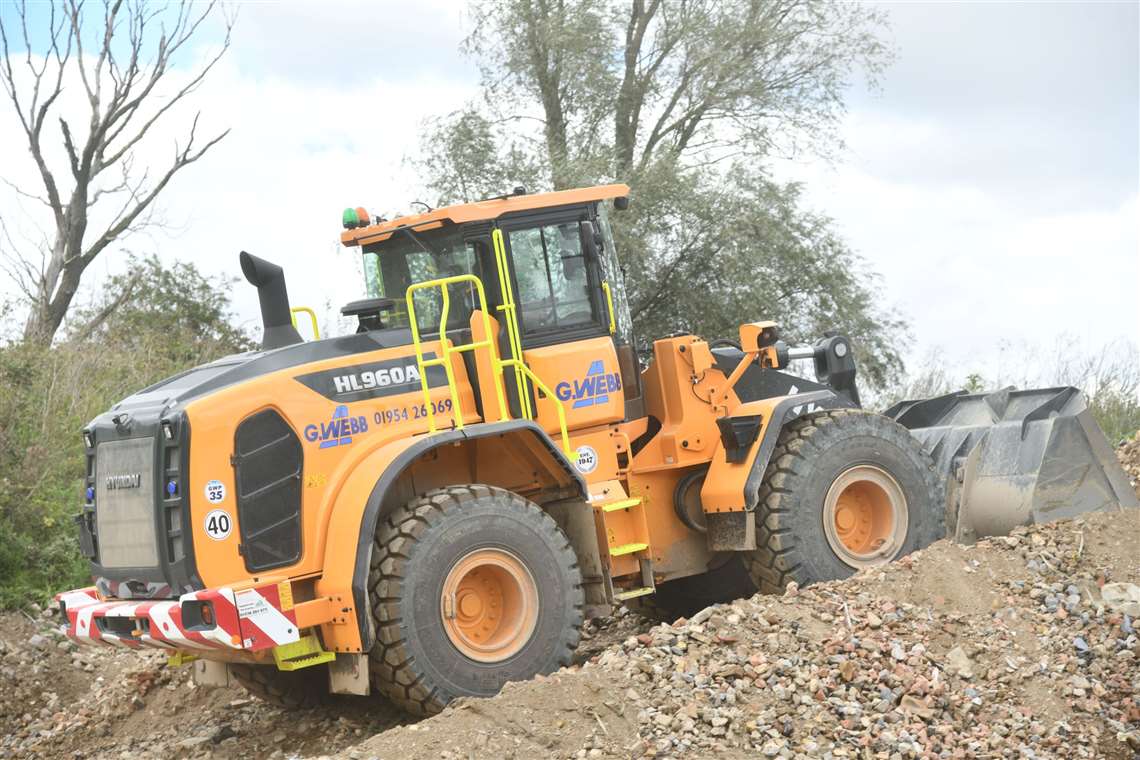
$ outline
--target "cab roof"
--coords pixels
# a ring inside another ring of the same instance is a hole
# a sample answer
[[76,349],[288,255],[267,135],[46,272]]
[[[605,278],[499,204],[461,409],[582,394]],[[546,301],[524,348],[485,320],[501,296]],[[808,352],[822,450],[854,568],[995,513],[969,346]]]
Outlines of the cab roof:
[[610,184],[591,187],[543,193],[515,195],[444,207],[418,214],[408,215],[366,226],[346,230],[341,233],[342,246],[349,247],[372,244],[388,239],[393,233],[402,228],[425,230],[440,227],[446,222],[459,223],[493,220],[507,213],[603,200],[629,195],[630,189],[626,184]]

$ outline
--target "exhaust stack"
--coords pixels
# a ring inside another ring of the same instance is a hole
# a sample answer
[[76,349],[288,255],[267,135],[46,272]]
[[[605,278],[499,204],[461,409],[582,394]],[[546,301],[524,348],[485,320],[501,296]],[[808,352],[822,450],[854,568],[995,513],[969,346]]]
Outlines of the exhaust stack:
[[262,345],[263,350],[269,350],[303,342],[302,338],[293,325],[286,285],[282,267],[243,251],[239,255],[242,272],[249,283],[257,287],[264,331]]

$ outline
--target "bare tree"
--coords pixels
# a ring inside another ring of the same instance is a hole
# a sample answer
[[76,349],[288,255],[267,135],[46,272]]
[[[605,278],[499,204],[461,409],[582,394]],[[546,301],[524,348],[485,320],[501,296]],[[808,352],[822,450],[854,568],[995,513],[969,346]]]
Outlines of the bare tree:
[[[115,240],[155,223],[153,203],[177,172],[198,160],[228,133],[228,129],[203,141],[198,134],[199,111],[175,144],[172,158],[164,167],[136,167],[134,154],[158,121],[196,89],[229,47],[232,19],[224,18],[225,34],[220,48],[174,89],[166,87],[173,61],[216,10],[216,2],[153,6],[144,0],[104,0],[97,25],[82,0],[52,0],[47,29],[30,30],[27,0],[20,0],[0,8],[0,79],[22,128],[42,186],[35,189],[4,180],[17,195],[48,207],[54,225],[35,254],[12,251],[5,256],[8,272],[23,290],[31,305],[23,336],[27,341],[50,344],[68,312],[86,268]],[[58,102],[72,76],[81,84],[87,107],[65,112]],[[53,126],[57,122],[66,167],[52,167],[45,145]],[[89,230],[96,205],[109,221]],[[87,119],[86,135],[72,128]],[[32,42],[47,39],[37,53]]]

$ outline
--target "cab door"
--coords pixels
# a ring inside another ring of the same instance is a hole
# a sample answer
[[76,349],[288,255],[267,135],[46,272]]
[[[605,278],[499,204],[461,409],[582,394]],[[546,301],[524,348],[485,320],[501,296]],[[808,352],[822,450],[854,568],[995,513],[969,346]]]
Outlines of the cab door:
[[[595,247],[590,245],[594,224],[586,207],[517,216],[499,223],[512,267],[512,281],[524,358],[529,368],[552,390],[565,411],[568,429],[573,430],[624,420],[625,396],[615,343],[610,333],[610,317],[602,286],[602,274]],[[552,433],[559,429],[556,405],[537,388],[530,389],[538,423]]]

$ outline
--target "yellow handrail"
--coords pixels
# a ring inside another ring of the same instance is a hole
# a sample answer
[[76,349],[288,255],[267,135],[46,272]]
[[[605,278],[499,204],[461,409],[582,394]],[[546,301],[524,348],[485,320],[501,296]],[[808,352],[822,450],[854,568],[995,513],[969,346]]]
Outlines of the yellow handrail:
[[[420,374],[421,385],[430,432],[437,432],[427,376],[427,368],[436,364],[444,367],[452,403],[456,428],[462,429],[464,425],[451,360],[451,354],[486,347],[491,353],[494,365],[493,343],[491,337],[491,325],[483,286],[478,276],[468,274],[454,276],[413,284],[406,291],[409,321]],[[448,286],[460,282],[472,283],[476,290],[483,321],[485,340],[449,346],[446,337],[446,328],[450,304]],[[424,358],[422,343],[420,338],[414,303],[415,291],[440,288],[442,292],[442,306],[439,336],[440,356],[429,360]],[[494,382],[503,422],[508,419],[507,408],[501,384]]]
[[608,281],[603,281],[601,285],[605,296],[608,309],[609,323],[609,331],[611,335],[616,333],[616,325],[615,314],[613,304],[611,288]]
[[[492,233],[492,238],[503,303],[497,309],[504,313],[508,334],[508,340],[513,360],[521,365],[523,361],[520,335],[517,318],[517,309],[514,302],[502,231],[496,228]],[[530,405],[529,393],[523,373],[515,371],[515,376],[522,415],[527,419],[534,420],[534,412]]]
[[314,336],[314,340],[320,340],[320,336],[317,317],[314,310],[309,307],[299,306],[290,308],[291,316],[291,321],[294,328],[297,329],[297,313],[304,313],[308,315],[311,321]]
[[524,375],[543,392],[546,397],[554,403],[558,418],[562,445],[565,453],[572,463],[577,463],[577,454],[571,449],[569,440],[568,431],[564,406],[547,385],[527,366],[520,360],[512,360],[498,361],[501,377],[501,367],[509,365]]
[[[410,327],[419,370],[426,414],[430,432],[437,432],[427,375],[427,368],[437,365],[444,367],[453,409],[455,428],[463,429],[462,412],[451,360],[453,354],[483,348],[487,350],[495,376],[492,380],[495,387],[502,422],[510,419],[503,389],[503,367],[512,367],[520,389],[520,405],[527,419],[534,419],[534,413],[529,401],[526,381],[533,383],[554,404],[558,419],[563,451],[573,464],[578,459],[570,445],[564,405],[544,382],[523,362],[513,299],[503,267],[506,261],[500,232],[496,230],[496,255],[505,304],[499,310],[505,312],[512,359],[501,359],[497,357],[492,336],[491,322],[483,285],[477,276],[470,274],[452,276],[413,284],[407,289],[406,296]],[[460,282],[469,282],[475,287],[486,339],[465,344],[448,345],[446,334],[450,305],[448,286]],[[443,292],[439,335],[440,357],[425,360],[415,312],[414,296],[417,291],[438,288]]]

